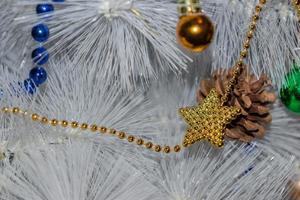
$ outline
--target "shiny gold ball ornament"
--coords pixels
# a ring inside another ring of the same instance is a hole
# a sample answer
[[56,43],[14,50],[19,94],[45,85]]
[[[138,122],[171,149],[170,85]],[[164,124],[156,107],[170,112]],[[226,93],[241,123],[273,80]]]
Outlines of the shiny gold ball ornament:
[[189,14],[181,16],[177,25],[177,31],[176,29],[177,38],[178,42],[184,47],[189,50],[195,52],[201,52],[205,50],[211,43],[213,39],[214,33],[214,26],[210,19],[205,15],[201,13],[197,13],[199,14]]

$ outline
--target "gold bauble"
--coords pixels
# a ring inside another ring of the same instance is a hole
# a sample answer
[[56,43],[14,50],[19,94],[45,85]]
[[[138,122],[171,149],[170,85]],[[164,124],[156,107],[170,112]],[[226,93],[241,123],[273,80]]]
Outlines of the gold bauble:
[[181,16],[178,22],[177,27],[176,33],[177,35],[177,39],[180,44],[187,49],[194,52],[201,52],[205,50],[210,44],[212,41],[214,34],[214,26],[213,24],[207,16],[201,13],[191,14],[193,13]]
[[290,182],[291,194],[292,199],[295,200],[300,200],[300,177],[299,177],[295,180]]

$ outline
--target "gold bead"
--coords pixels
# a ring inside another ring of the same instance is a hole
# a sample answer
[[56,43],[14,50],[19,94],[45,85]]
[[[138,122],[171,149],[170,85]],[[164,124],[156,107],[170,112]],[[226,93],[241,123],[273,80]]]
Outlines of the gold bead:
[[[182,145],[184,146],[182,147],[188,147],[189,143],[185,141],[184,141]],[[204,128],[205,130],[205,127]]]
[[68,121],[64,120],[61,121],[61,126],[66,127],[68,126]]
[[44,125],[45,124],[48,122],[48,118],[44,117],[42,117],[41,121]]
[[243,66],[243,62],[238,62],[238,63],[235,69],[236,69],[234,73],[236,73],[238,76],[240,74]]
[[253,21],[257,21],[259,19],[259,15],[257,14],[255,14],[252,19]]
[[250,30],[254,31],[256,28],[256,23],[251,23],[249,27],[250,29]]
[[[233,79],[229,81],[230,86],[231,85],[234,85],[236,82],[237,81]],[[210,125],[211,127],[211,124]]]
[[79,125],[78,122],[74,121],[71,123],[71,127],[74,128],[78,128]]
[[224,143],[222,142],[220,143],[219,143],[216,145],[220,148],[224,147]]
[[8,113],[9,112],[9,108],[8,107],[4,107],[2,110],[3,112]]
[[57,126],[58,124],[58,120],[54,119],[53,118],[50,122],[51,125],[53,126]]
[[115,135],[117,132],[115,129],[109,129],[109,133]]
[[87,130],[88,128],[88,124],[84,123],[83,122],[80,126],[81,129],[83,130]]
[[[233,72],[233,77],[235,77],[235,80],[239,74],[239,72],[240,71],[236,70],[234,71]],[[238,65],[238,67],[239,67],[239,66]]]
[[14,107],[12,110],[12,113],[17,114],[21,111],[20,110],[18,107]]
[[247,49],[250,48],[250,44],[245,42],[243,46],[243,47]]
[[249,39],[253,38],[253,33],[254,35],[253,31],[249,31],[247,34],[247,38]]
[[243,51],[242,49],[241,56],[241,57],[245,58],[247,56],[248,52],[245,48]]
[[138,139],[136,143],[139,145],[143,145],[144,141],[143,139]]
[[175,147],[174,145],[174,150],[175,152],[179,152],[181,149],[180,145],[176,145]]
[[33,121],[37,121],[39,119],[39,115],[37,114],[32,114],[31,118],[32,118]]
[[147,142],[145,145],[147,149],[151,149],[153,145],[152,142]]
[[266,2],[266,0],[260,0],[260,4],[265,4]]
[[98,130],[98,126],[96,125],[92,125],[91,124],[90,129],[92,132],[96,132]]
[[100,127],[100,132],[104,134],[105,133],[107,132],[107,128],[105,127]]
[[257,26],[257,22],[256,21],[252,21],[250,25],[250,28],[255,26],[256,27]]
[[261,6],[257,5],[255,8],[256,12],[259,12],[257,13],[261,12],[262,8]]
[[129,136],[128,137],[128,142],[133,142],[135,139],[135,137],[131,135]]
[[214,26],[213,24],[207,16],[201,13],[196,13],[198,14],[189,14],[181,16],[179,19],[176,30],[177,39],[180,44],[187,49],[194,52],[201,52],[205,50],[211,43],[213,39],[214,33]]
[[165,154],[166,153],[170,153],[171,149],[169,146],[165,146],[164,149]]
[[123,132],[120,132],[118,135],[118,136],[120,139],[124,139],[126,136],[127,135]]
[[[246,39],[244,43],[244,47],[248,48],[250,47],[250,43],[252,41],[250,39]],[[248,47],[246,47],[246,46],[247,46]]]
[[162,148],[161,147],[160,145],[155,145],[154,149],[156,152],[160,152]]

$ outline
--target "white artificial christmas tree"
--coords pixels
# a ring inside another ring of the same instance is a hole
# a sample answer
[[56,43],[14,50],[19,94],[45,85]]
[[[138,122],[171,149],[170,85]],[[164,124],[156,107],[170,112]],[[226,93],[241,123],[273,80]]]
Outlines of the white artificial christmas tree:
[[[201,8],[215,25],[214,41],[203,53],[192,53],[179,46],[176,40],[176,24],[179,18],[177,10],[178,2],[169,0],[50,0],[1,0],[0,6],[0,109],[0,199],[7,200],[54,200],[159,199],[182,200],[249,199],[297,199],[297,184],[299,184],[300,132],[299,116],[287,110],[279,98],[271,107],[273,121],[266,129],[265,137],[247,143],[226,139],[224,148],[214,148],[206,140],[186,148],[175,150],[176,145],[182,143],[187,126],[177,109],[196,104],[196,92],[201,80],[209,78],[214,70],[233,67],[239,55],[257,0],[200,0]],[[265,74],[272,80],[275,92],[278,96],[286,75],[299,60],[298,47],[299,22],[292,2],[268,0],[261,13],[245,64],[256,77]],[[32,84],[28,81],[33,67],[47,56],[45,51],[38,60],[31,58],[32,50],[44,46],[49,54],[49,60],[41,66],[47,70],[47,76],[44,84]],[[31,36],[32,26],[43,23],[49,28],[49,38],[42,42],[35,41]],[[46,5],[54,10],[46,14],[36,14],[37,5]],[[153,145],[146,148],[149,141]]]

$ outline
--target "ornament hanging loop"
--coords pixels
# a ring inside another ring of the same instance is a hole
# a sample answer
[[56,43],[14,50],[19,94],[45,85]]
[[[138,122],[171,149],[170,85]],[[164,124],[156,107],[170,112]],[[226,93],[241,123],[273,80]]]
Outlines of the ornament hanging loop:
[[117,0],[113,1],[101,1],[98,6],[99,6],[99,13],[104,15],[106,18],[111,19],[115,17],[121,16],[120,15],[120,13],[125,10],[129,10],[133,8],[134,0]]
[[178,12],[180,16],[180,17],[188,14],[201,13],[200,0],[178,0]]

